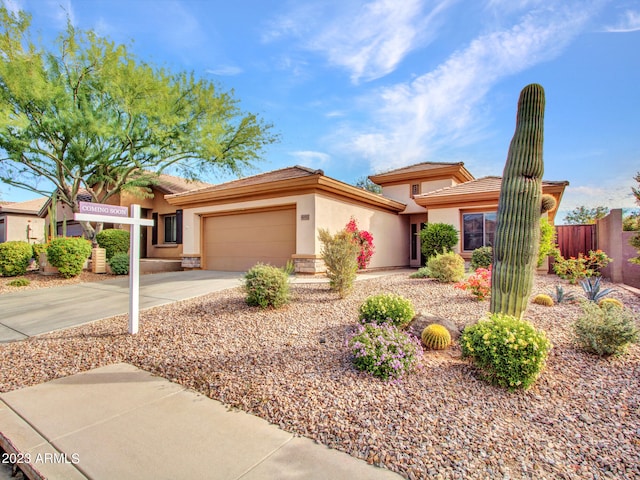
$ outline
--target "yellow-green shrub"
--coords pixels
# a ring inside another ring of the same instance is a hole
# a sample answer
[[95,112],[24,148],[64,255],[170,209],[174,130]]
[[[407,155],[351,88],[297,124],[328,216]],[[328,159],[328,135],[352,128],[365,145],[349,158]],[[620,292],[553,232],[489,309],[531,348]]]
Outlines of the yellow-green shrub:
[[7,241],[9,242],[0,243],[0,275],[9,277],[14,276],[23,275],[26,273],[31,257],[32,259],[33,253],[32,246],[28,243],[24,241]]
[[288,274],[282,269],[274,266],[258,263],[247,272],[244,277],[245,281],[244,287],[246,294],[246,301],[248,305],[264,308],[271,306],[275,308],[279,308],[289,302],[289,281]]
[[548,352],[552,346],[544,331],[538,330],[529,322],[507,315],[498,313],[491,315],[475,324],[465,328],[460,339],[463,356],[472,358],[482,371],[485,378],[492,383],[511,389],[521,388],[526,389],[530,387],[539,376],[545,365]]
[[91,244],[88,240],[81,238],[59,237],[51,240],[47,250],[47,256],[49,263],[53,266],[58,268],[59,274],[65,278],[70,278],[79,275],[82,271],[84,263],[91,254]]
[[429,272],[429,276],[441,282],[446,283],[457,282],[463,279],[465,274],[465,261],[461,256],[452,252],[445,252],[447,253],[437,255],[428,261],[427,266]]
[[415,312],[410,300],[395,294],[390,293],[386,294],[380,294],[368,297],[359,309],[359,318],[362,323],[375,323],[379,324],[386,323],[390,323],[398,327],[404,327],[413,319]]

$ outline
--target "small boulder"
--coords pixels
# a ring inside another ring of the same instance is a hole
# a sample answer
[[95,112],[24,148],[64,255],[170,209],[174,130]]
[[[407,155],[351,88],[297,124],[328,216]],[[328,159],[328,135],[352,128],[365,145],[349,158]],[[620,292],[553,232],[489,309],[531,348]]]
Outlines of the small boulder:
[[407,327],[407,332],[418,338],[421,338],[422,331],[429,325],[434,324],[439,324],[446,328],[449,332],[453,340],[457,340],[460,336],[461,332],[457,325],[452,320],[440,317],[428,315],[419,312],[411,321]]

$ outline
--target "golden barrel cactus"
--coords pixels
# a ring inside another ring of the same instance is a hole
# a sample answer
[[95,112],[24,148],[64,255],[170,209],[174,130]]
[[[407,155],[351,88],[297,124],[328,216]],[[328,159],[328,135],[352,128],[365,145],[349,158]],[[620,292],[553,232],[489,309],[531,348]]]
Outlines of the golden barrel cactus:
[[447,348],[451,343],[451,336],[448,330],[444,326],[436,324],[431,324],[424,329],[421,335],[422,342],[427,349],[436,350],[442,350]]

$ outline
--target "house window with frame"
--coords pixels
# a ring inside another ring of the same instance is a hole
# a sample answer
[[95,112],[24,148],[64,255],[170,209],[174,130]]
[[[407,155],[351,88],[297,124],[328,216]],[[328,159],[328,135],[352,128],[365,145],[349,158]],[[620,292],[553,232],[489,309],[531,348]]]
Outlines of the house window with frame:
[[462,215],[463,247],[463,251],[472,251],[483,246],[493,246],[494,240],[496,221],[496,212],[480,212],[478,213],[466,213]]
[[0,243],[2,243],[6,241],[5,234],[6,229],[5,228],[5,221],[4,219],[0,219]]
[[420,194],[421,193],[420,184],[411,184],[411,196],[412,198],[415,196]]
[[177,220],[175,214],[164,215],[164,243],[177,243]]

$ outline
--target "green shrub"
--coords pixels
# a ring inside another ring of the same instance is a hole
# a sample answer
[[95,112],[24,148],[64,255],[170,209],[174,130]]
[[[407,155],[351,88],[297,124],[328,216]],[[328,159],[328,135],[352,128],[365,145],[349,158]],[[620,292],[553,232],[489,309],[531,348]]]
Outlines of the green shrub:
[[589,352],[604,356],[624,354],[631,343],[638,343],[640,335],[633,313],[626,309],[620,308],[614,305],[605,304],[601,307],[592,302],[583,302],[583,315],[572,325],[576,341],[579,346]]
[[25,278],[18,278],[13,280],[8,283],[9,286],[20,287],[27,286],[31,283],[29,279]]
[[521,388],[527,389],[534,383],[544,368],[548,352],[552,346],[543,330],[536,330],[534,326],[527,321],[519,320],[514,317],[498,313],[493,314],[464,330],[460,340],[463,356],[472,358],[483,372],[485,379],[497,385],[511,389]]
[[416,315],[410,300],[398,295],[389,293],[391,294],[380,294],[368,297],[359,309],[359,318],[362,323],[375,323],[380,324],[385,323],[389,323],[401,328],[406,326],[413,318]]
[[540,220],[540,237],[537,262],[537,267],[541,267],[547,257],[552,256],[556,259],[561,257],[559,249],[556,243],[556,230],[554,225],[550,224],[546,217],[542,217]]
[[99,246],[106,250],[106,259],[109,260],[117,253],[126,253],[129,251],[130,243],[130,234],[127,230],[113,229],[104,229],[96,235],[96,240]]
[[396,379],[412,372],[419,367],[422,354],[422,348],[418,340],[388,324],[378,325],[369,323],[360,326],[352,338],[348,341],[353,357],[354,366],[358,369],[369,373],[384,380],[392,378]]
[[53,266],[58,268],[59,274],[65,278],[70,278],[79,275],[82,271],[84,263],[89,257],[92,249],[90,242],[82,238],[59,237],[52,239],[47,250],[47,256],[49,263]]
[[450,250],[458,244],[458,232],[452,225],[444,223],[429,223],[420,231],[421,243],[421,250],[427,259],[446,252]]
[[430,273],[427,267],[421,267],[415,272],[411,274],[410,273],[410,278],[426,278],[430,277]]
[[471,268],[475,271],[479,268],[483,268],[488,269],[492,265],[493,257],[493,252],[491,246],[483,246],[475,249],[472,253],[470,264]]
[[0,243],[0,275],[9,277],[13,276],[24,275],[26,272],[33,254],[32,246],[28,243],[24,241],[7,241],[9,242]]
[[115,275],[127,275],[129,272],[129,266],[130,258],[129,254],[125,253],[116,253],[108,260],[111,270]]
[[430,277],[444,283],[457,282],[463,279],[465,274],[465,261],[461,256],[452,252],[448,252],[443,254],[439,254],[429,260],[427,264],[427,267],[429,271]]
[[288,274],[282,269],[269,265],[258,263],[245,274],[245,282],[244,287],[246,294],[246,301],[248,305],[264,308],[271,306],[275,308],[279,308],[289,302],[289,281]]
[[329,279],[329,284],[331,289],[336,291],[342,298],[346,297],[352,289],[357,274],[359,245],[353,242],[353,235],[343,230],[332,236],[327,229],[319,229],[319,238],[322,243],[321,255],[327,269],[327,275]]
[[32,244],[33,256],[36,261],[39,262],[39,258],[42,253],[46,254],[47,249],[49,244],[45,243],[34,243],[36,244]]

